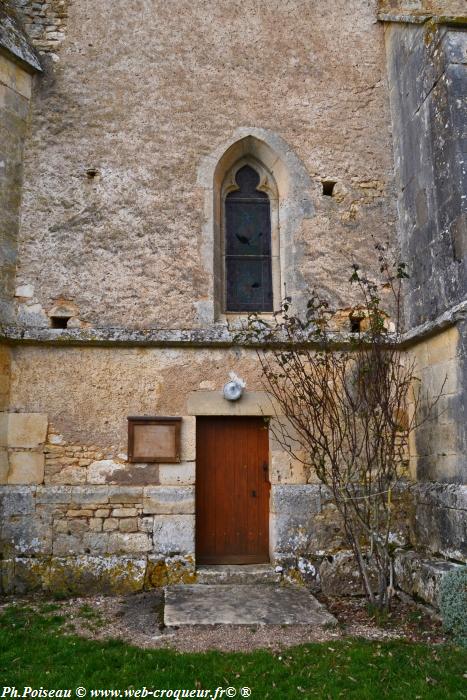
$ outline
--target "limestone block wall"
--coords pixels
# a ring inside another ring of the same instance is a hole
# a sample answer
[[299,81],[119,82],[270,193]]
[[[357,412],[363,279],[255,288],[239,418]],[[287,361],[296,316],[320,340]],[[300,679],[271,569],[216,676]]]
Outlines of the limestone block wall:
[[[419,595],[436,606],[440,580],[449,568],[467,560],[467,461],[465,446],[465,412],[466,408],[465,355],[465,332],[462,326],[455,325],[418,341],[408,354],[415,358],[417,375],[421,381],[421,393],[431,401],[442,390],[442,394],[432,413],[432,420],[421,425],[412,437],[410,448],[410,468],[414,482],[412,489],[414,507],[410,521],[410,542],[414,551],[400,553],[397,558],[396,572],[401,586],[406,592]],[[426,414],[426,408],[422,403],[421,415]]]
[[139,590],[145,586],[163,585],[169,581],[175,582],[193,580],[194,566],[194,508],[193,487],[170,487],[48,486],[3,487],[0,495],[3,590],[13,592],[35,589],[83,592],[92,590],[115,591]]
[[413,489],[416,506],[412,523],[412,543],[428,556],[442,557],[452,561],[465,563],[467,559],[467,484],[443,484],[430,482],[417,484]]
[[422,397],[421,418],[427,415],[427,402],[433,401],[441,392],[441,395],[431,414],[431,419],[421,425],[413,435],[410,448],[411,471],[413,478],[419,481],[429,481],[465,483],[467,476],[467,456],[465,450],[463,417],[465,409],[465,388],[463,372],[464,358],[458,327],[453,326],[416,343],[409,354],[416,359],[415,373],[421,384],[415,384],[415,391],[420,392]]
[[466,19],[453,26],[446,21],[417,23],[405,21],[386,24],[386,36],[397,184],[401,253],[410,270],[409,292],[404,296],[408,328],[430,321],[465,299],[467,288],[467,207],[465,193],[467,186],[467,172],[463,150],[466,115],[465,95],[467,83],[467,40]]
[[465,507],[467,472],[466,416],[467,412],[467,340],[465,319],[467,215],[465,194],[467,185],[464,149],[466,112],[464,99],[467,83],[467,21],[464,3],[424,0],[413,2],[382,0],[380,18],[387,22],[385,31],[393,127],[401,252],[411,271],[405,303],[408,334],[411,338],[410,355],[415,358],[423,392],[428,392],[428,404],[442,390],[442,395],[434,411],[433,420],[420,426],[410,445],[411,476],[418,481],[413,487],[414,509],[411,521],[411,552],[401,551],[397,557],[396,573],[401,587],[409,593],[415,593],[436,605],[440,579],[448,569],[466,560],[467,511]]
[[23,160],[24,143],[28,126],[32,85],[32,74],[6,54],[0,54],[0,151],[1,155],[0,166],[0,321],[10,321],[14,318],[13,305],[17,256],[17,240],[22,192]]
[[43,414],[1,412],[0,417],[0,458],[2,466],[0,473],[0,483],[17,484],[39,484],[44,482],[44,447],[47,431],[47,416]]

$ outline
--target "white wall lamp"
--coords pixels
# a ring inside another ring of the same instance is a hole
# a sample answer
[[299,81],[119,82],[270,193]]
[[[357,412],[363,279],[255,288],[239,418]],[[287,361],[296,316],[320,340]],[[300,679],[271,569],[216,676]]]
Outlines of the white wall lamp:
[[223,390],[223,395],[226,400],[231,401],[236,401],[240,399],[247,384],[233,372],[228,373],[230,377],[230,381],[225,384]]

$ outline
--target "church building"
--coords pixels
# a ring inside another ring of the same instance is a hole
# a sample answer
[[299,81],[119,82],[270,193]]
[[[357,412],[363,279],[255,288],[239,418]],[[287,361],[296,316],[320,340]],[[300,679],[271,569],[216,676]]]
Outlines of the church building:
[[343,344],[354,331],[351,309],[359,300],[348,282],[352,260],[377,281],[382,278],[373,243],[382,242],[407,264],[411,274],[404,288],[404,353],[416,359],[418,376],[431,397],[443,389],[434,420],[418,429],[411,446],[407,488],[401,498],[393,534],[398,587],[434,605],[442,573],[467,560],[467,20],[465,0],[215,0],[4,0],[0,6],[0,592],[130,592],[167,584],[207,580],[217,565],[255,566],[259,576],[288,577],[329,593],[358,593],[361,585],[329,492],[275,441],[270,423],[278,418],[262,380],[255,345],[236,332],[251,312],[270,320],[287,294],[301,313],[313,288],[327,299]]

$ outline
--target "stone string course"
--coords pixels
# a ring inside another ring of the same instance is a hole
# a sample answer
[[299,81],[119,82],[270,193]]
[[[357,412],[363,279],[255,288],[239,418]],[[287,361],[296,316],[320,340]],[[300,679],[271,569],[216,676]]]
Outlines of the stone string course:
[[[20,325],[0,324],[0,340],[17,343],[40,343],[73,346],[81,345],[98,346],[163,346],[210,347],[250,346],[262,345],[261,341],[243,337],[238,330],[223,323],[216,323],[202,329],[132,329],[109,327],[53,329],[44,327],[24,327]],[[465,300],[450,307],[433,320],[413,327],[401,335],[401,347],[407,348],[434,334],[444,331],[467,318],[467,304]],[[352,335],[346,331],[342,322],[342,328],[331,334],[331,340],[338,346],[348,344],[352,339]],[[278,337],[277,345],[283,344]],[[268,341],[269,347],[274,344]],[[312,341],[310,345],[317,344]]]

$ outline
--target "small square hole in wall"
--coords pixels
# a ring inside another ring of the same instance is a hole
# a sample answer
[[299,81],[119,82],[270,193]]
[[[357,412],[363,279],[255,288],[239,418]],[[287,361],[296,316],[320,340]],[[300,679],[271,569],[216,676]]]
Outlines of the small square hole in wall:
[[57,329],[63,329],[67,328],[68,320],[69,322],[70,317],[62,317],[57,316],[55,317],[51,317],[50,322],[51,320],[51,327]]
[[354,317],[350,317],[350,332],[353,333],[360,333],[361,331],[362,318]]
[[327,181],[322,181],[323,192],[323,196],[327,196],[332,197],[334,192],[334,190],[336,183],[335,181],[325,180]]

